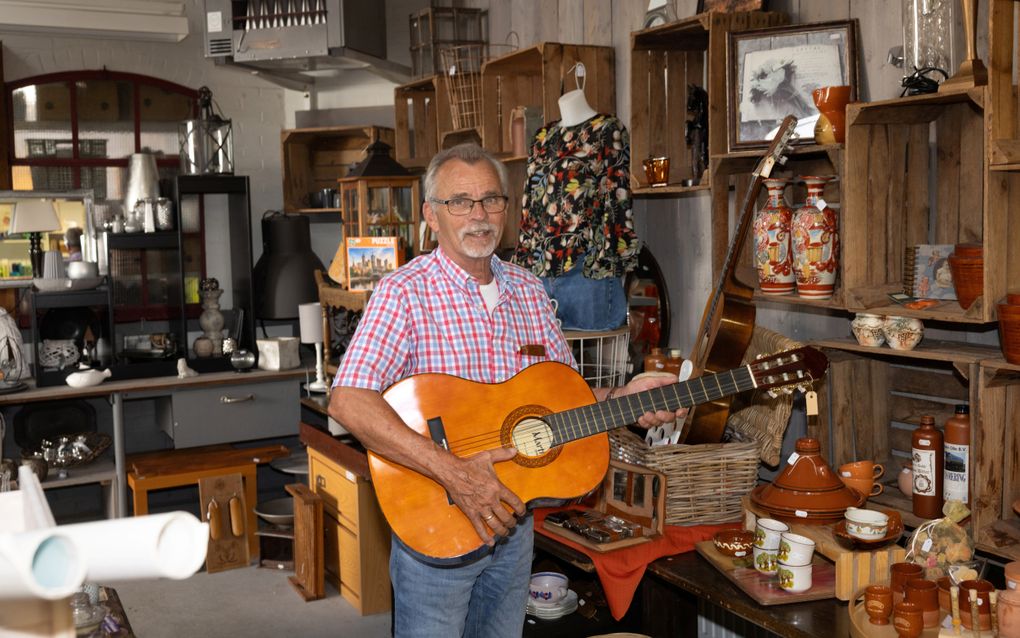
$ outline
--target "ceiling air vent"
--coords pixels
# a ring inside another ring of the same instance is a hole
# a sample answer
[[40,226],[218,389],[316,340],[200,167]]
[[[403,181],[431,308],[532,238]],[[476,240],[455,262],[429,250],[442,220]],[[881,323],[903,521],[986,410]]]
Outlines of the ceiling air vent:
[[231,38],[219,38],[217,39],[209,39],[208,44],[208,50],[207,55],[210,57],[226,56],[231,54],[232,50],[232,43]]

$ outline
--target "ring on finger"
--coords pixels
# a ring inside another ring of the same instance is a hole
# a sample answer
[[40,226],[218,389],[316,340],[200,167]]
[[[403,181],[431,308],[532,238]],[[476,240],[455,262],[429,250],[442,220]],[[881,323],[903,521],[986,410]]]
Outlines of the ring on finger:
[[488,521],[493,519],[494,517],[495,519],[495,514],[493,513],[488,514],[490,515],[484,516],[483,515],[483,520]]

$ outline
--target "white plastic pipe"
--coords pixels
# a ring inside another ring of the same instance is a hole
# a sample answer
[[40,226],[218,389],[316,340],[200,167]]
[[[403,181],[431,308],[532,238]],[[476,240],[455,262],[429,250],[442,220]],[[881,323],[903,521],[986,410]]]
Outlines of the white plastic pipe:
[[86,574],[85,562],[74,542],[59,529],[50,528],[11,534],[0,534],[0,599],[33,598],[56,600],[70,596],[81,586]]
[[154,578],[184,579],[194,574],[202,565],[205,560],[208,542],[208,524],[201,522],[192,514],[185,512],[170,513],[61,526],[58,531],[72,540],[81,552],[86,568],[88,580],[92,582]]

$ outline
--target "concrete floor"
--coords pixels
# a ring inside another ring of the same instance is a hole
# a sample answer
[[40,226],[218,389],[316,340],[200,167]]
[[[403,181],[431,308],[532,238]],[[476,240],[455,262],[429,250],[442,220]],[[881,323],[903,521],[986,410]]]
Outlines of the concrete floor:
[[362,617],[327,583],[325,599],[306,603],[286,580],[291,572],[249,567],[208,574],[203,571],[183,581],[160,580],[107,583],[116,589],[135,634],[141,638],[200,636],[205,638],[289,636],[343,638],[389,638],[391,623],[390,613]]

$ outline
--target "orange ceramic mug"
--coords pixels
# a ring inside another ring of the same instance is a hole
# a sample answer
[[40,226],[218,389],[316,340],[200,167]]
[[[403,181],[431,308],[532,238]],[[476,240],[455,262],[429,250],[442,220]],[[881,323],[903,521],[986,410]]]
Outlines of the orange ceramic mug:
[[840,466],[839,471],[839,476],[844,479],[848,478],[876,480],[884,475],[884,467],[880,464],[875,463],[871,461],[857,461]]
[[882,493],[885,487],[881,484],[876,482],[872,479],[847,478],[843,477],[842,480],[845,485],[854,489],[868,497],[875,496]]

